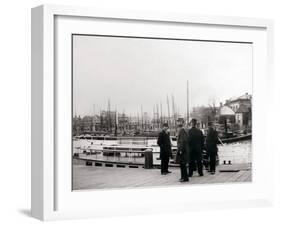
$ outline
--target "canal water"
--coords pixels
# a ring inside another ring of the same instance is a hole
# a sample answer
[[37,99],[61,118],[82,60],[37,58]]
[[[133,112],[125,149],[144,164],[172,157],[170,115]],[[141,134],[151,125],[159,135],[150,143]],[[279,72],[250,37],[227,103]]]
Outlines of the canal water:
[[[118,155],[104,156],[103,153],[103,149],[106,147],[116,147],[118,146],[130,148],[139,148],[143,150],[144,147],[153,150],[153,155],[154,163],[159,162],[159,155],[160,149],[156,142],[156,139],[149,139],[144,142],[146,143],[135,143],[131,140],[127,140],[121,144],[119,140],[96,140],[78,139],[73,140],[73,153],[79,153],[81,157],[92,159],[119,162],[140,163],[144,163],[144,157],[140,153],[131,151],[127,149],[128,152],[122,152]],[[228,144],[218,145],[219,153],[218,151],[219,160],[220,164],[229,163],[233,164],[248,163],[252,163],[252,147],[250,139],[249,141],[244,141]],[[176,149],[176,142],[173,140],[172,144]]]
[[228,144],[218,146],[219,150],[218,154],[219,156],[220,163],[222,163],[225,161],[228,163],[230,160],[232,164],[233,163],[252,163],[252,144],[250,139],[249,141],[245,141]]

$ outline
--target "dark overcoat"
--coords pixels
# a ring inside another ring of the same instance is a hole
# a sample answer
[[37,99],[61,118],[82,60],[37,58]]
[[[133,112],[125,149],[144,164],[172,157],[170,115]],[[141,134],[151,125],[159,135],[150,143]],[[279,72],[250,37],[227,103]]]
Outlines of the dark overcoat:
[[217,153],[218,150],[217,145],[219,141],[218,139],[218,135],[217,131],[212,128],[209,128],[208,133],[207,131],[206,142],[206,146],[207,152],[212,153]]
[[172,156],[171,145],[170,134],[163,130],[159,133],[157,143],[160,147],[160,159],[167,159]]
[[176,159],[176,163],[185,164],[189,163],[190,161],[190,150],[188,142],[188,131],[181,127],[178,133],[177,142],[177,150]]
[[198,153],[196,154],[202,153],[202,152],[204,148],[204,136],[201,130],[197,129],[199,128],[191,127],[193,128],[189,129],[188,135],[189,139],[188,138],[189,142],[190,151],[193,153]]

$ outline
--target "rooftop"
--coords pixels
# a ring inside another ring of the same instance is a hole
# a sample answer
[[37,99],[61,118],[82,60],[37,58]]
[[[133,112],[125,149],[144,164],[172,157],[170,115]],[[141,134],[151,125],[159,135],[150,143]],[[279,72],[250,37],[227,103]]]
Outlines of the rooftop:
[[252,99],[252,95],[251,95],[247,93],[244,93],[246,94],[237,97],[233,97],[227,100],[229,102],[233,102],[241,100],[251,100]]
[[237,110],[236,109],[236,113],[246,113],[250,112],[250,110],[248,106],[241,104]]
[[229,107],[225,105],[221,107],[220,110],[220,115],[235,115],[235,112]]

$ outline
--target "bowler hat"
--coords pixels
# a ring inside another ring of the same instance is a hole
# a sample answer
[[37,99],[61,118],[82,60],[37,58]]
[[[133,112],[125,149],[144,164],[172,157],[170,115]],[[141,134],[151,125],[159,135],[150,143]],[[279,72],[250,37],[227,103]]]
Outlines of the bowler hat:
[[169,123],[163,123],[163,125],[161,126],[165,127],[169,127],[168,124]]
[[193,118],[191,121],[191,123],[197,123],[197,119]]

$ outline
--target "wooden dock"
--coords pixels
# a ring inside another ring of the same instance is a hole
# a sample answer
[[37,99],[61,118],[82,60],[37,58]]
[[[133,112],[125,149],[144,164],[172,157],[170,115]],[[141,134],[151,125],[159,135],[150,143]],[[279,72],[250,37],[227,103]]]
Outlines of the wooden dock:
[[[99,166],[91,165],[93,166],[86,166],[83,164],[79,164],[75,163],[73,166],[73,190],[88,189],[100,189],[123,188],[151,187],[158,186],[180,185],[187,186],[193,184],[235,183],[248,182],[252,182],[252,172],[250,164],[224,165],[217,166],[217,171],[215,175],[212,175],[206,171],[204,171],[204,177],[199,177],[196,172],[194,174],[190,181],[185,183],[182,183],[178,181],[180,177],[180,169],[177,167],[171,167],[170,170],[172,173],[165,175],[161,175],[159,169],[127,168],[123,168]],[[225,171],[220,173],[220,170]],[[224,172],[230,170],[231,172]]]

